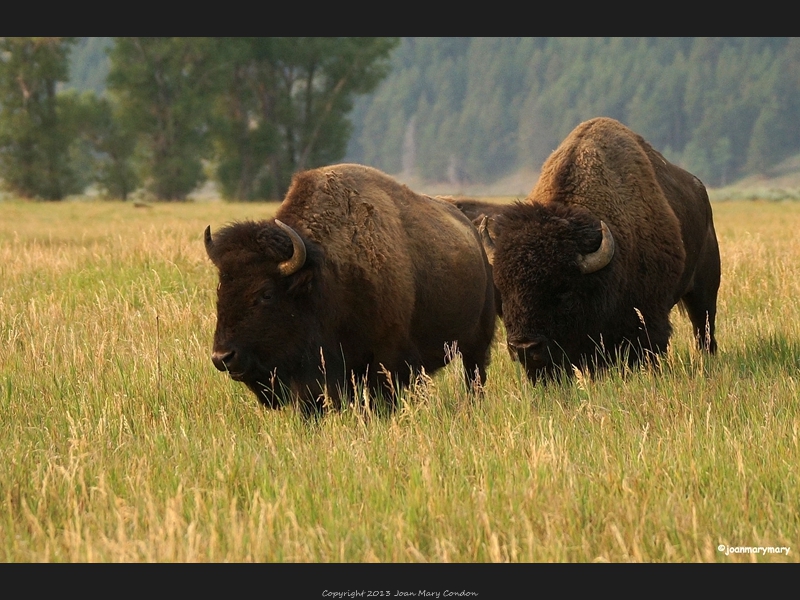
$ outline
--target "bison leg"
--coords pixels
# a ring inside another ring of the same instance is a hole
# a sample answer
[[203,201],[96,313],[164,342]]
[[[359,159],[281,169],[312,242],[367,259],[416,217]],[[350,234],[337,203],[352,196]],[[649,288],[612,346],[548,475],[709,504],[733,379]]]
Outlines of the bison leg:
[[406,342],[394,345],[376,352],[369,366],[368,373],[369,386],[373,402],[383,400],[382,405],[391,413],[398,407],[398,393],[412,382],[420,371],[422,366],[422,362],[418,351],[413,343]]
[[720,262],[719,251],[716,239],[712,232],[696,268],[692,289],[683,296],[682,302],[693,325],[694,335],[700,349],[715,354],[717,347],[715,332],[716,303],[720,279]]
[[462,353],[462,359],[464,371],[465,382],[470,393],[481,392],[486,379],[487,352],[483,352],[467,353]]
[[[466,384],[470,393],[482,392],[487,379],[486,369],[489,362],[490,350],[494,336],[496,324],[496,314],[495,309],[497,305],[493,302],[491,297],[487,297],[487,302],[482,316],[480,326],[475,337],[471,343],[465,344],[461,350]],[[499,294],[493,285],[490,292],[499,302]]]
[[461,350],[462,360],[464,371],[465,381],[469,393],[481,393],[487,380],[487,366],[489,362],[490,351],[490,347],[494,332],[492,327],[488,336],[484,336],[484,340],[480,343],[471,348],[465,348]]

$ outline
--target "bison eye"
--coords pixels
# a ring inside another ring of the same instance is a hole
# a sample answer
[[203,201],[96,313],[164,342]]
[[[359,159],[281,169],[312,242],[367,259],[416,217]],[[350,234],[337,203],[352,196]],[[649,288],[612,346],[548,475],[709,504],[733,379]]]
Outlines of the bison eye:
[[273,296],[273,291],[271,287],[262,291],[259,295],[259,300],[262,304],[264,303],[268,303],[272,300]]

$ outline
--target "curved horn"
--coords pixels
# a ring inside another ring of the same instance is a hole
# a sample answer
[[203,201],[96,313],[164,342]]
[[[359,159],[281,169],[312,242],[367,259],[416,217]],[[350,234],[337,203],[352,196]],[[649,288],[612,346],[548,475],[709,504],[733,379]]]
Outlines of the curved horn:
[[597,271],[608,265],[614,256],[615,248],[615,243],[612,235],[609,229],[605,223],[601,221],[602,240],[599,249],[592,253],[578,256],[578,264],[580,269],[583,274],[589,274]]
[[293,252],[292,257],[285,261],[281,262],[278,266],[279,271],[282,276],[288,276],[298,271],[305,264],[306,258],[306,248],[304,243],[296,231],[276,218],[274,223],[285,231],[292,241],[293,247]]
[[204,240],[206,252],[210,256],[214,246],[211,234],[211,230],[210,225],[205,229],[204,236]]
[[489,218],[488,216],[483,216],[478,227],[479,234],[487,257],[490,264],[493,264],[494,257],[495,245],[490,233],[489,232],[488,224]]

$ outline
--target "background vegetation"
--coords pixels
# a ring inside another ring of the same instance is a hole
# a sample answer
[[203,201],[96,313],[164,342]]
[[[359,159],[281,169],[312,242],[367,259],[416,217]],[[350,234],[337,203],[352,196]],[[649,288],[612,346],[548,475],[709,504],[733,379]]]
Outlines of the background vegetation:
[[722,186],[751,173],[761,172],[800,150],[800,38],[405,38],[392,57],[392,71],[375,93],[358,99],[353,117],[356,128],[348,154],[357,162],[366,162],[391,173],[417,171],[423,178],[457,183],[498,178],[520,168],[538,168],[553,149],[579,122],[597,116],[615,117],[642,135],[669,159],[687,168],[711,187]]
[[[357,406],[310,424],[292,411],[263,410],[247,390],[213,369],[209,356],[215,321],[214,296],[217,275],[203,252],[202,230],[233,219],[269,217],[277,204],[161,203],[149,209],[116,202],[39,203],[0,201],[0,496],[0,558],[3,562],[232,561],[319,562],[578,562],[601,561],[710,562],[796,562],[800,552],[800,407],[797,403],[800,360],[800,205],[793,202],[720,202],[713,205],[724,265],[718,319],[719,356],[709,359],[694,350],[688,318],[674,311],[676,334],[662,372],[640,370],[545,387],[532,387],[504,349],[504,331],[498,330],[485,398],[475,403],[466,396],[456,364],[407,392],[400,410],[389,418],[374,418]],[[790,546],[788,555],[725,554],[718,546]]]
[[231,200],[280,199],[294,170],[345,160],[369,164],[416,183],[446,182],[455,192],[498,181],[524,170],[524,181],[514,186],[527,192],[542,162],[577,123],[600,114],[616,118],[638,131],[668,158],[699,176],[711,188],[723,187],[749,175],[764,174],[800,151],[800,38],[466,38],[81,38],[1,38],[0,51],[0,177],[13,194],[42,198],[60,198],[93,185],[108,197],[123,198],[134,192],[160,199],[184,199],[206,181],[213,182],[220,195]]
[[[389,51],[398,43],[395,38],[143,38],[123,37],[104,44],[84,42],[76,56],[85,63],[75,69],[85,91],[68,88],[69,55],[78,38],[0,38],[0,177],[7,189],[17,196],[58,200],[95,182],[107,196],[125,199],[131,191],[142,185],[157,200],[183,200],[211,174],[226,199],[282,198],[295,171],[334,162],[343,156],[351,128],[346,115],[352,108],[352,96],[371,91],[387,72]],[[98,98],[96,69],[108,66],[105,92]],[[108,64],[96,60],[100,52],[108,54]]]

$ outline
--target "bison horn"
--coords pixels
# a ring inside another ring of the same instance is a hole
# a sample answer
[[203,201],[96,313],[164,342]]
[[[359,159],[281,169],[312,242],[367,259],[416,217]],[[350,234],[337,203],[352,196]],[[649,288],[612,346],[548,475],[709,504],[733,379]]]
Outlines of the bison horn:
[[296,231],[276,218],[274,223],[285,231],[292,241],[293,247],[293,252],[292,257],[285,261],[281,262],[278,266],[279,271],[282,276],[288,276],[298,271],[305,264],[306,258],[306,248],[304,243]]
[[205,248],[209,257],[214,246],[211,234],[211,229],[208,225],[204,233],[204,238]]
[[483,216],[478,227],[479,234],[487,257],[490,264],[493,264],[494,257],[495,245],[490,233],[489,232],[488,224],[489,220],[488,216]]
[[615,243],[612,235],[609,229],[605,223],[601,221],[602,240],[599,249],[592,253],[578,256],[578,264],[580,269],[583,274],[589,274],[597,271],[609,264],[613,257],[615,250]]

